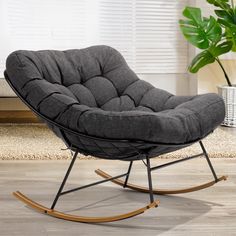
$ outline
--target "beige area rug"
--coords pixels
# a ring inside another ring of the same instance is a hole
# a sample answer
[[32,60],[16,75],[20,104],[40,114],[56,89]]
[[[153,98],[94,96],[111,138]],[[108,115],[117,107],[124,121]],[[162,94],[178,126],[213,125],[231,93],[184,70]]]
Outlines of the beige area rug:
[[[0,127],[0,160],[44,160],[67,159],[72,158],[69,150],[61,150],[66,148],[63,142],[58,138],[43,124],[21,124],[23,125],[15,124],[2,124]],[[203,140],[210,157],[219,158],[231,158],[236,157],[236,132],[232,132],[229,128],[218,128],[215,132]],[[180,158],[200,153],[201,151],[198,143],[189,147],[167,154],[161,156],[161,158]],[[93,158],[91,157],[86,157],[81,155],[82,158]]]

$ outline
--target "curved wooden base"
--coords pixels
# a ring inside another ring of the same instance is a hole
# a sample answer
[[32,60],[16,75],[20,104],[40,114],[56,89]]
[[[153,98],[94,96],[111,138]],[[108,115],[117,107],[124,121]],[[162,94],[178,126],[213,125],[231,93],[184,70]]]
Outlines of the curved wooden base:
[[88,217],[72,215],[61,212],[45,207],[30,199],[18,191],[13,193],[14,196],[26,204],[30,207],[39,211],[39,212],[47,214],[54,217],[70,221],[80,222],[87,223],[99,223],[117,221],[133,217],[143,213],[147,210],[151,208],[158,207],[159,201],[157,200],[144,207],[128,213],[114,216],[104,217]]
[[[193,187],[182,189],[169,190],[167,189],[153,189],[153,193],[156,194],[164,195],[165,194],[178,194],[191,192],[201,190],[209,187],[215,184],[216,182],[214,181],[212,181],[207,183]],[[126,187],[133,190],[142,192],[147,193],[149,193],[149,189],[147,188],[132,184],[127,183]],[[108,179],[112,177],[113,176],[111,176],[105,172],[99,169],[98,169],[94,172],[105,179]],[[123,187],[125,182],[119,179],[115,179],[110,181],[112,182],[119,185]],[[217,183],[218,182],[223,180],[227,180],[227,177],[229,176],[223,176],[219,178],[218,179]]]

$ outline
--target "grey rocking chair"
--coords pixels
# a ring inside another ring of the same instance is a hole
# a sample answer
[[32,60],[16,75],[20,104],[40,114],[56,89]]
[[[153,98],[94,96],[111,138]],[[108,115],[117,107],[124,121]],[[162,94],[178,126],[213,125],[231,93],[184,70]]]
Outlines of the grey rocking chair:
[[[206,151],[201,140],[213,131],[223,120],[225,115],[224,102],[217,94],[208,94],[193,96],[176,96],[157,88],[146,82],[139,79],[135,73],[130,69],[121,54],[111,47],[105,46],[94,46],[85,49],[60,51],[53,50],[35,51],[28,51],[24,50],[12,52],[7,59],[5,75],[6,79],[14,91],[31,110],[44,121],[55,134],[62,139],[67,146],[74,154],[68,169],[51,207],[46,207],[35,202],[18,191],[13,194],[29,206],[49,215],[67,220],[90,223],[117,221],[138,215],[151,208],[158,206],[159,201],[154,199],[154,194],[174,194],[191,192],[209,187],[222,180],[226,180],[227,176],[217,177]],[[102,183],[110,181],[116,184],[136,191],[148,193],[150,198],[150,203],[144,207],[124,214],[106,217],[89,217],[66,214],[55,209],[58,199],[63,195]],[[213,175],[213,180],[204,184],[183,189],[156,189],[152,187],[152,171],[204,155]],[[78,153],[95,156],[99,158],[125,161],[129,163],[127,172],[114,177],[99,169],[95,171],[103,180],[83,186],[64,191],[65,184],[77,157]],[[198,141],[202,150],[200,154],[178,160],[171,161],[158,166],[151,166],[150,162],[151,158],[189,146]],[[129,181],[133,162],[142,160],[147,171],[148,188],[132,184]]]

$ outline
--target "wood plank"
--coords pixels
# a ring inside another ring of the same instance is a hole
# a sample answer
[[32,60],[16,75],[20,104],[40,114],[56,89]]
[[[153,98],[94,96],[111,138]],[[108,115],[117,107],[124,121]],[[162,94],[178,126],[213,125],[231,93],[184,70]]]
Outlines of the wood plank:
[[[196,192],[174,196],[156,196],[160,201],[159,207],[136,217],[128,219],[124,221],[94,225],[65,221],[50,217],[31,210],[12,196],[12,192],[19,189],[45,206],[50,206],[53,199],[70,161],[1,161],[0,166],[0,235],[7,236],[33,235],[38,236],[62,236],[66,235],[75,236],[79,235],[94,236],[118,236],[122,235],[137,236],[171,235],[180,236],[212,236],[235,235],[236,229],[236,174],[235,170],[236,158],[229,159],[211,159],[218,175],[229,174],[228,180],[219,183],[210,188]],[[111,183],[107,183],[61,197],[58,203],[58,209],[71,214],[102,215],[123,213],[124,209],[131,210],[149,200],[148,194],[139,193],[122,188]],[[190,186],[212,178],[209,168],[203,157],[153,172],[153,181],[154,187],[169,187],[167,188]],[[113,175],[125,172],[128,167],[128,162],[99,160],[79,160],[75,164],[65,189],[72,188],[98,180],[98,176],[93,171],[98,168],[102,168]],[[135,162],[129,181],[142,185],[147,185],[146,173],[143,162]],[[167,160],[151,159],[152,165],[162,164]]]

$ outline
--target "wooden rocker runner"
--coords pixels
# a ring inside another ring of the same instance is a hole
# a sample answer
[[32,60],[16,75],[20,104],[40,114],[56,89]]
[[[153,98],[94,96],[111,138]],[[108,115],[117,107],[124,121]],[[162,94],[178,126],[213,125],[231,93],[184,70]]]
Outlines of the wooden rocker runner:
[[[191,192],[207,188],[222,180],[226,180],[227,176],[217,177],[206,151],[201,140],[213,131],[224,119],[225,114],[224,103],[221,97],[215,94],[208,94],[193,96],[175,96],[163,90],[154,87],[150,84],[139,79],[135,73],[130,69],[121,54],[111,47],[105,46],[95,46],[87,48],[63,51],[48,50],[40,51],[28,51],[24,50],[13,52],[7,59],[5,77],[9,84],[15,92],[30,109],[47,124],[50,129],[59,137],[74,154],[68,169],[53,202],[50,207],[43,206],[18,191],[13,195],[32,208],[48,215],[66,220],[88,223],[97,223],[117,221],[133,217],[143,213],[149,209],[157,207],[160,201],[154,199],[154,194],[174,194]],[[109,181],[126,188],[149,194],[150,203],[142,208],[123,214],[105,217],[89,217],[66,214],[55,209],[59,198],[64,195]],[[152,178],[152,171],[195,158],[204,156],[213,175],[213,181],[194,187],[183,189],[165,190],[153,189]],[[129,165],[127,172],[114,177],[100,170],[94,171],[104,179],[100,181],[64,191],[65,185],[79,153],[105,159],[127,161]],[[202,150],[200,154],[152,167],[150,163],[151,158],[189,146],[198,141]],[[148,188],[129,183],[129,178],[134,160],[144,162],[147,175]]]
[[[153,193],[156,194],[162,195],[169,194],[176,194],[187,193],[196,191],[204,189],[209,187],[212,186],[218,182],[223,180],[227,180],[227,176],[222,176],[219,178],[217,178],[217,181],[214,180],[197,186],[193,187],[186,188],[182,189],[171,189],[173,190],[167,189],[153,189]],[[110,181],[125,188],[128,188],[137,191],[145,193],[149,193],[149,189],[148,188],[132,184],[127,183],[126,186],[124,181],[118,179],[114,179],[114,180]],[[98,170],[95,171],[97,174],[106,179],[112,178],[113,177],[103,171],[98,169]]]
[[[214,179],[214,180],[211,181],[197,186],[181,189],[154,189],[152,190],[153,194],[163,195],[170,194],[179,194],[192,192],[201,190],[212,186],[218,182],[227,180],[228,176],[222,176],[218,178],[215,172],[207,153],[202,142],[200,140],[199,143],[203,151],[204,152],[193,156],[170,162],[157,166],[150,168],[150,171],[156,170],[162,168],[184,161],[198,157],[203,156],[206,158],[213,175]],[[126,181],[122,181],[121,179],[117,179],[117,178],[113,179],[113,177],[107,173],[99,169],[98,169],[94,171],[96,172],[95,173],[107,180],[109,180],[114,183],[123,187],[124,188],[128,188],[136,191],[145,193],[149,193],[150,190],[148,188],[128,183],[128,175]],[[132,166],[133,162],[131,160],[128,173],[130,173]]]
[[89,223],[100,223],[117,221],[125,219],[136,216],[143,213],[147,210],[151,208],[157,207],[159,203],[159,201],[155,201],[142,208],[129,212],[124,214],[106,217],[91,217],[79,216],[68,214],[63,213],[59,211],[48,208],[37,203],[27,197],[18,191],[13,193],[14,196],[26,204],[30,207],[42,213],[44,213],[54,217],[59,218],[66,220],[78,222]]
[[[54,210],[56,204],[60,196],[76,191],[86,188],[109,181],[125,176],[128,176],[128,173],[116,176],[117,177],[107,178],[106,180],[100,181],[83,186],[69,190],[65,191],[63,191],[63,189],[68,177],[73,166],[78,154],[78,150],[74,155],[70,165],[61,185],[52,205],[50,209],[37,203],[30,199],[20,192],[18,191],[13,193],[13,195],[26,204],[30,207],[39,211],[39,212],[47,214],[54,217],[59,218],[66,220],[79,222],[90,223],[101,223],[108,222],[117,221],[129,218],[143,213],[147,210],[158,206],[159,202],[158,200],[154,201],[152,192],[150,192],[150,204],[149,204],[144,207],[124,214],[111,216],[107,217],[93,217],[77,216],[63,213],[56,210]],[[149,184],[151,184],[150,180],[149,178]]]

